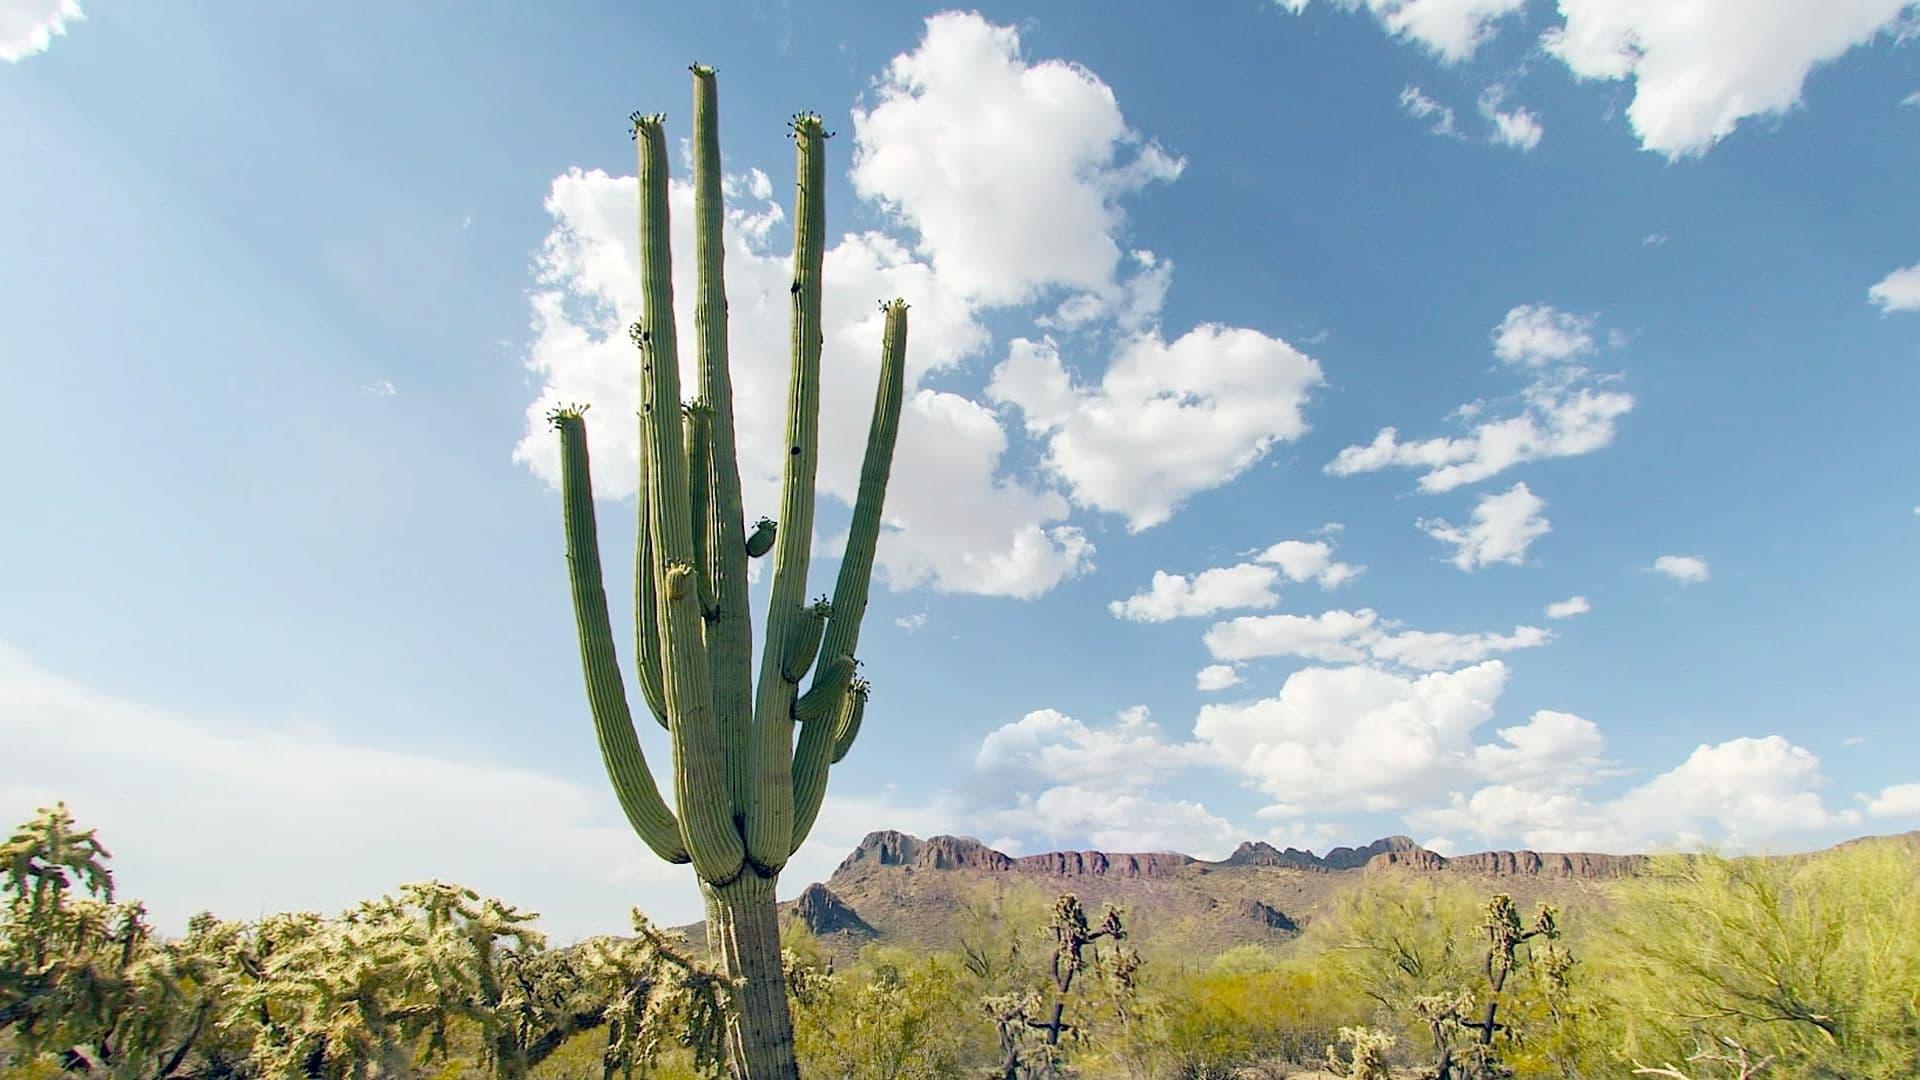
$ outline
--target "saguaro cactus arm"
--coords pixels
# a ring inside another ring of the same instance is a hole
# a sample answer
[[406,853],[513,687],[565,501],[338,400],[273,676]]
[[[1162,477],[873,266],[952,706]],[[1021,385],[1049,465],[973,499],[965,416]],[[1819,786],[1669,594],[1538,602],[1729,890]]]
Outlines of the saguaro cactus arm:
[[646,449],[643,441],[641,449],[641,465],[639,478],[635,589],[636,635],[636,658],[638,682],[643,700],[661,728],[668,729],[658,619],[658,602],[653,573],[653,547],[650,520],[650,494],[647,489]]
[[673,321],[667,187],[667,159],[662,117],[641,115],[634,120],[639,172],[642,323],[639,333],[642,394],[640,426],[645,455],[653,554],[651,570],[658,593],[665,697],[674,756],[675,799],[688,852],[702,878],[713,885],[729,882],[740,874],[745,852],[727,792],[725,764],[714,715],[702,613],[697,593],[687,462],[682,440],[677,348]]
[[689,857],[677,819],[662,799],[635,734],[615,651],[601,573],[584,419],[580,408],[556,409],[549,417],[560,436],[564,519],[571,589],[589,703],[603,757],[619,803],[632,826],[653,851],[671,863],[687,862]]
[[870,691],[870,685],[865,679],[856,679],[850,686],[842,704],[842,710],[836,724],[830,762],[836,764],[846,756],[859,732]]
[[[818,662],[821,666],[810,695],[821,690],[821,678],[837,659],[853,657],[864,615],[903,402],[908,321],[906,302],[896,299],[881,306],[885,316],[879,377],[855,506]],[[855,703],[851,723],[815,723],[803,727],[794,757],[794,850],[804,841],[818,815],[830,764],[844,757],[857,733],[865,695]]]
[[821,279],[824,249],[824,144],[827,134],[818,115],[798,114],[792,120],[797,172],[791,313],[792,372],[788,398],[780,522],[776,540],[760,680],[754,701],[752,795],[744,810],[748,856],[762,873],[775,874],[791,854],[794,814],[792,784],[794,683],[782,678],[785,652],[792,635],[791,623],[802,617],[811,544],[818,442],[821,346]]
[[697,399],[684,405],[684,442],[689,475],[690,527],[693,549],[693,562],[697,571],[696,584],[704,618],[710,619],[718,614],[718,606],[713,567],[709,559],[710,554],[712,481],[711,438],[711,408],[702,400]]
[[695,329],[698,352],[698,394],[708,407],[709,504],[705,512],[706,552],[701,563],[712,583],[706,630],[713,704],[726,769],[729,800],[736,815],[751,799],[753,690],[752,683],[752,626],[749,612],[746,560],[753,550],[745,534],[729,364],[728,311],[724,281],[724,206],[716,81],[712,68],[692,64],[694,98],[693,127],[694,232],[696,272]]

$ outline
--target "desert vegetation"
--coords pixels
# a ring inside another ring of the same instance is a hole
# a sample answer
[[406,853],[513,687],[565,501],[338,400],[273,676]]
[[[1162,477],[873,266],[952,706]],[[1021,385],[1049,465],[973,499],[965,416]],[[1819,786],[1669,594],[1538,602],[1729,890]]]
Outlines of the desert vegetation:
[[[1073,895],[1049,898],[1032,885],[983,896],[967,915],[960,950],[925,954],[877,944],[842,965],[794,919],[782,926],[782,971],[799,1069],[807,1076],[876,1078],[993,1077],[1457,1077],[1897,1078],[1920,1065],[1920,857],[1910,842],[1887,839],[1795,858],[1665,857],[1576,910],[1526,912],[1461,880],[1394,871],[1369,873],[1298,938],[1280,946],[1244,946],[1215,956],[1138,954],[1121,910],[1090,916]],[[0,849],[0,1072],[9,1077],[244,1078],[721,1076],[727,1072],[729,1018],[741,1007],[738,980],[636,911],[633,926],[562,946],[545,940],[533,914],[446,882],[413,883],[339,913],[288,912],[245,921],[197,915],[178,933],[162,933],[117,886],[104,842],[56,805],[19,826]]]

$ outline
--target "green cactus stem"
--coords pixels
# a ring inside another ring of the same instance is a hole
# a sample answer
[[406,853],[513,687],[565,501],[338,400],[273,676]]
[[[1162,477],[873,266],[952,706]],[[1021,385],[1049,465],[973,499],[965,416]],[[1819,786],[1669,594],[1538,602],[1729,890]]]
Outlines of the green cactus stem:
[[825,631],[832,609],[832,604],[823,597],[803,609],[801,617],[789,623],[789,639],[781,659],[781,675],[788,683],[797,684],[802,680],[818,655]]
[[[635,830],[664,859],[692,864],[709,908],[709,940],[734,987],[727,1040],[730,1072],[743,1080],[797,1077],[773,898],[778,875],[817,817],[831,762],[841,760],[859,729],[869,691],[855,658],[903,398],[907,305],[887,303],[879,383],[848,544],[831,602],[806,603],[818,456],[826,130],[812,113],[793,118],[797,176],[791,302],[791,381],[786,411],[780,523],[762,517],[749,533],[743,514],[728,346],[717,98],[712,70],[694,65],[694,293],[697,398],[683,407],[672,288],[665,118],[636,112],[631,120],[638,161],[641,306],[632,334],[640,370],[638,531],[635,554],[636,662],[641,696],[669,736],[674,807],[669,809],[642,757],[611,637],[599,561],[582,409],[556,409],[570,578],[590,708],[614,791]],[[773,556],[757,685],[748,601],[747,559]]]
[[703,616],[712,617],[719,611],[714,584],[715,573],[709,560],[710,544],[712,411],[704,401],[696,400],[683,405],[683,433],[689,473],[691,516],[690,525],[693,547],[693,562],[698,572],[697,585]]
[[[823,669],[839,657],[854,655],[867,602],[868,589],[882,523],[883,506],[897,436],[904,392],[908,304],[898,298],[880,305],[884,321],[879,377],[852,521],[835,588],[833,611],[821,648]],[[860,726],[857,719],[844,730],[826,730],[826,725],[804,726],[794,756],[795,817],[793,846],[797,848],[805,839],[816,820],[825,791],[829,766],[845,756]]]
[[860,729],[866,704],[870,695],[870,685],[866,680],[856,679],[849,687],[843,702],[842,711],[836,725],[830,762],[838,764],[849,752]]
[[859,662],[850,656],[842,656],[825,665],[811,688],[797,699],[795,707],[795,718],[804,724],[819,720],[838,711],[841,699],[853,680]]
[[618,800],[632,827],[656,854],[673,864],[689,861],[677,821],[662,799],[635,734],[615,653],[602,580],[583,407],[557,408],[548,418],[560,435],[563,481],[563,508],[570,579],[589,705],[601,751]]

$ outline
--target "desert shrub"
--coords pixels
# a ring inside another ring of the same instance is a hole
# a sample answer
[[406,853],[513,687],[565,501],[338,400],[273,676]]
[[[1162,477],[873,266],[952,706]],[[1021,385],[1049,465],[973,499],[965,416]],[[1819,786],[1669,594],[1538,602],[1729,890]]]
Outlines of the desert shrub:
[[834,972],[802,964],[791,979],[797,1051],[804,1075],[873,1078],[877,1080],[916,1080],[955,1076],[989,1057],[984,1026],[973,1020],[974,995],[961,963],[950,955],[922,956],[895,949],[873,948],[847,971]]
[[1622,884],[1613,918],[1591,948],[1594,991],[1605,995],[1602,1007],[1582,1033],[1587,1059],[1678,1061],[1731,1038],[1757,1055],[1774,1056],[1768,1077],[1845,1077],[1867,1079],[1920,1076],[1920,861],[1911,845],[1896,841],[1861,843],[1807,858],[1769,859],[1710,856],[1657,859],[1645,876]]

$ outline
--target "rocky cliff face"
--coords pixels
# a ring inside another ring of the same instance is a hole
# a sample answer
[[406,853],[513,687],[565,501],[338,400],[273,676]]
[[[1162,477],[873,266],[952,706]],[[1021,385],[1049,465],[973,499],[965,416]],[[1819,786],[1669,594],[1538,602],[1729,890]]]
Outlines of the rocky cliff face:
[[1263,841],[1244,842],[1224,860],[1209,862],[1178,853],[1111,853],[1096,851],[1062,851],[1015,858],[966,837],[937,836],[924,840],[896,831],[871,832],[835,872],[836,879],[863,866],[900,866],[936,870],[968,870],[995,873],[1013,872],[1060,878],[1109,877],[1136,879],[1169,879],[1182,876],[1194,868],[1261,867],[1337,872],[1365,868],[1397,868],[1498,877],[1543,877],[1588,880],[1609,880],[1632,875],[1644,865],[1645,857],[1584,853],[1545,853],[1530,851],[1492,851],[1447,857],[1423,848],[1407,836],[1389,836],[1358,847],[1336,847],[1323,856],[1293,847],[1279,849]]
[[877,932],[834,892],[823,884],[815,883],[808,886],[793,903],[790,913],[802,922],[815,936],[824,938],[841,934],[864,938],[876,936]]
[[1235,908],[1240,918],[1260,929],[1284,933],[1297,933],[1300,928],[1296,921],[1284,913],[1263,901],[1248,899],[1242,899]]
[[1196,862],[1192,857],[1175,853],[1109,853],[1096,851],[1058,852],[1014,858],[969,837],[937,836],[924,840],[894,831],[871,832],[837,868],[833,877],[839,878],[865,867],[898,866],[937,870],[969,870],[993,873],[1014,872],[1061,877],[1102,876],[1149,878],[1170,876]]
[[1586,853],[1543,853],[1526,850],[1513,851],[1492,851],[1459,856],[1447,860],[1447,869],[1493,876],[1544,876],[1583,879],[1612,879],[1630,876],[1640,871],[1646,863],[1645,856]]

